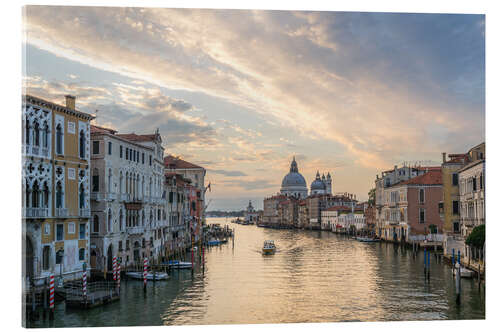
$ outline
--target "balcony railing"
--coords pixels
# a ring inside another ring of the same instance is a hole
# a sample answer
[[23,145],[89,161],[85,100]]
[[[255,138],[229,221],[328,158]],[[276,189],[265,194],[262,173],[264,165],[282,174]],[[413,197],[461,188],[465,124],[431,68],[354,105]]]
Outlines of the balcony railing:
[[130,201],[130,194],[126,193],[122,193],[121,195],[120,193],[120,200],[123,201]]
[[106,198],[108,201],[112,201],[117,199],[117,194],[115,193],[108,193],[106,194]]
[[47,157],[47,158],[50,157],[49,154],[49,148],[42,147],[23,144],[22,147],[22,151],[24,155],[31,155]]
[[90,215],[90,208],[80,208],[79,211],[79,216],[82,217],[90,217],[91,213]]
[[128,233],[131,234],[139,234],[144,233],[145,227],[143,226],[137,226],[135,227],[131,227],[127,228]]
[[58,217],[65,217],[69,216],[68,213],[68,209],[66,208],[55,208],[55,216]]
[[44,218],[48,217],[48,208],[30,207],[23,209],[23,217],[32,218]]
[[104,195],[102,193],[98,192],[91,192],[90,198],[92,199],[90,200],[101,201],[104,199]]

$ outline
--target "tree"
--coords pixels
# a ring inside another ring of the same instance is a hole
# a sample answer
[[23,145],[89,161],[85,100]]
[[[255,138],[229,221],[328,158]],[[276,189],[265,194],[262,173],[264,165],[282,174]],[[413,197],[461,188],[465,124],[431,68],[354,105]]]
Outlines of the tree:
[[375,205],[376,201],[376,191],[374,187],[373,189],[371,189],[368,193],[368,198],[369,196],[368,203],[370,205]]
[[484,224],[474,228],[466,240],[466,244],[470,246],[474,247],[478,249],[482,249],[484,247],[485,237],[485,226]]

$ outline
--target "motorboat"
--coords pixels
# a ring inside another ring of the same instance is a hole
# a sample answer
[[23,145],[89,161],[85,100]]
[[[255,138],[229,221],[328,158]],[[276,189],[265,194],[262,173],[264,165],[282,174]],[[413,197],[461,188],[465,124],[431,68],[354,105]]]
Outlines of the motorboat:
[[[168,278],[169,277],[167,273],[163,272],[157,272],[151,273],[153,272],[148,272],[146,276],[147,281],[148,280],[164,280]],[[127,276],[134,279],[143,280],[144,278],[143,272],[126,272],[126,276]]]
[[463,278],[472,278],[474,273],[474,271],[473,271],[461,266],[457,263],[456,262],[455,268],[453,271],[453,275],[455,276],[458,269],[460,266],[460,277]]
[[367,237],[357,237],[356,239],[361,242],[379,242],[379,239]]
[[276,250],[276,247],[273,240],[267,240],[265,241],[264,242],[263,248],[262,250],[263,254],[274,254]]
[[220,245],[221,243],[221,241],[216,239],[211,239],[213,240],[209,240],[207,243],[208,246],[213,246]]
[[172,268],[186,269],[190,269],[192,268],[192,264],[191,262],[187,262],[175,260],[170,260],[168,263],[168,265]]

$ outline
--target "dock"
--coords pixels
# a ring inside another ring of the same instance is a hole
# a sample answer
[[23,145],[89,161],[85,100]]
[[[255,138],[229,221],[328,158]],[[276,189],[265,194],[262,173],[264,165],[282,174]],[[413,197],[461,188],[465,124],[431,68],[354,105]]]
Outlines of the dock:
[[90,308],[108,303],[119,300],[120,298],[119,288],[115,282],[102,281],[93,282],[87,283],[87,291],[85,296],[83,292],[82,283],[80,282],[65,284],[64,288],[66,293],[65,298],[66,306],[80,308]]

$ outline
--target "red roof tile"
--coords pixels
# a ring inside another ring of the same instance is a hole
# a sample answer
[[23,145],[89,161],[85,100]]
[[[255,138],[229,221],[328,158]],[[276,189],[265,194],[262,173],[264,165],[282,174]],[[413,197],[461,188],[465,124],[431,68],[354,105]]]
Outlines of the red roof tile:
[[165,157],[164,158],[164,164],[166,169],[205,169],[202,167],[197,165],[190,162],[188,162],[177,157],[171,156],[173,155],[169,155]]
[[117,131],[112,129],[99,126],[94,125],[90,125],[91,131],[91,133],[105,133],[112,134],[114,135]]
[[140,142],[149,141],[155,141],[159,135],[157,134],[147,134],[139,135],[134,133],[130,133],[128,134],[115,134],[118,136],[127,140],[132,141]]
[[441,168],[437,169],[439,170],[430,170],[424,174],[403,182],[401,182],[396,185],[406,185],[410,184],[421,185],[441,185],[442,183],[442,175]]

